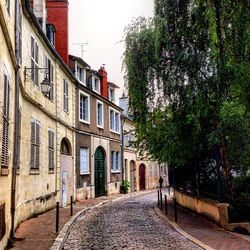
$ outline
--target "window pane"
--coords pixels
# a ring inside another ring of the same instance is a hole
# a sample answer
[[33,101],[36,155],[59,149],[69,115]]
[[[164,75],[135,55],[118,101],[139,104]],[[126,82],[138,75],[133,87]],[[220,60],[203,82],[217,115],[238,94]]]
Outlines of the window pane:
[[81,148],[80,151],[80,173],[85,173],[89,171],[88,160],[88,149],[86,148]]

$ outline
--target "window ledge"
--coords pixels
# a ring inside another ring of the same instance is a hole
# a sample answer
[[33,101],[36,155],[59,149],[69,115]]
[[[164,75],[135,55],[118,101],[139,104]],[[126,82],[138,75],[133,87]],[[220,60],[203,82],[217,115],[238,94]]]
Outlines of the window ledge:
[[86,124],[90,125],[90,122],[88,121],[83,120],[79,119],[80,122]]
[[110,132],[120,135],[120,131],[118,131],[118,132],[110,129]]
[[97,125],[97,129],[98,128],[103,130],[104,128],[104,126]]
[[111,174],[121,173],[121,171],[119,170],[111,170]]
[[38,169],[30,169],[29,172],[30,175],[39,175],[40,174],[40,170]]
[[89,172],[82,172],[84,173],[80,173],[80,175],[89,175],[91,173]]
[[54,169],[49,169],[49,174],[54,174]]

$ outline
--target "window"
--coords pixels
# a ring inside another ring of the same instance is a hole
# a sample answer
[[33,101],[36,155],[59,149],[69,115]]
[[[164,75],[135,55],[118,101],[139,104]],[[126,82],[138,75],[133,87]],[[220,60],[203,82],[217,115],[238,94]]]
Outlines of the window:
[[150,161],[149,164],[149,177],[152,177],[152,161]]
[[31,153],[30,168],[33,169],[39,169],[40,161],[40,125],[38,121],[34,120],[32,120],[31,125]]
[[55,47],[55,26],[52,24],[47,24],[46,27],[46,35],[51,44]]
[[159,168],[158,163],[155,162],[154,164],[155,172],[155,177],[159,176],[158,175],[158,170]]
[[116,132],[119,133],[120,131],[120,116],[119,112],[116,111],[112,109],[110,109],[110,129],[112,132]]
[[17,11],[16,16],[17,20],[16,33],[16,49],[17,47],[16,58],[18,63],[21,64],[22,60],[22,15],[20,2],[18,1]]
[[80,149],[80,174],[89,174],[89,152],[88,148],[83,147],[81,148]]
[[93,90],[96,92],[100,93],[100,79],[94,75],[93,74],[92,82],[93,86],[92,84],[93,88]]
[[89,95],[86,94],[82,92],[80,92],[79,95],[79,117],[80,121],[87,123],[89,123],[89,110],[90,106],[89,101]]
[[103,103],[99,101],[97,101],[97,126],[103,128],[103,115],[104,117],[103,110]]
[[54,98],[54,68],[52,64],[50,59],[45,55],[45,68],[49,69],[45,72],[45,78],[49,78],[48,79],[50,83],[50,92],[48,96],[50,100],[53,100]]
[[111,154],[111,172],[120,172],[120,153],[115,151],[112,151]]
[[5,3],[6,1],[6,8],[8,12],[9,16],[10,14],[10,0],[6,0]]
[[69,99],[68,94],[68,83],[65,78],[64,80],[63,78],[63,103],[64,111],[67,112],[68,112],[69,109],[68,104]]
[[54,160],[54,133],[53,131],[49,129],[48,132],[48,156],[49,170],[54,170],[54,165],[55,167]]
[[5,203],[4,203],[0,205],[0,241],[2,240],[6,233],[6,226],[5,217],[6,219],[5,212],[6,208],[5,207]]
[[110,88],[109,89],[109,100],[114,102],[115,100],[115,93],[114,89]]
[[77,65],[77,71],[76,69],[77,77],[82,83],[85,83],[86,82],[85,77],[85,69],[80,67]]
[[38,64],[38,47],[37,43],[33,37],[31,37],[31,78],[35,85],[36,83],[37,87],[39,83],[38,72],[39,65]]
[[1,167],[4,168],[8,168],[8,163],[9,145],[9,106],[10,92],[9,79],[7,75],[8,74],[4,74],[4,89],[3,108],[3,122],[2,139],[2,143],[1,162]]

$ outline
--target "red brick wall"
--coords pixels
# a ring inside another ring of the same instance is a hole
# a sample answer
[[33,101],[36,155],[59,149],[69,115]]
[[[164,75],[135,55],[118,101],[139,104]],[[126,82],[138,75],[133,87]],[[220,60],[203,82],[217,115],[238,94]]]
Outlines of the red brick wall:
[[55,26],[56,30],[55,37],[55,47],[57,51],[62,58],[64,62],[68,65],[68,0],[46,0],[47,16],[47,21]]
[[99,69],[99,73],[102,75],[101,86],[101,95],[107,98],[108,98],[108,84],[107,77],[107,73],[104,67],[103,66]]

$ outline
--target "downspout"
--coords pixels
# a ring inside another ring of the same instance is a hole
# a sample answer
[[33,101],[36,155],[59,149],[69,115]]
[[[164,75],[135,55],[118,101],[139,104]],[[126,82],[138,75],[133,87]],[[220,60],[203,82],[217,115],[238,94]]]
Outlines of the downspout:
[[[15,116],[14,137],[14,154],[12,172],[11,194],[11,222],[10,239],[13,244],[15,229],[15,218],[16,198],[16,178],[18,162],[18,136],[20,124],[18,123],[20,122],[18,118],[19,116],[19,70],[20,68],[18,60],[15,61],[18,63],[18,67],[15,70],[15,110],[14,112]],[[15,51],[16,59],[21,57],[20,56],[20,52],[17,47],[17,42],[16,42],[18,38],[17,29],[18,23],[17,16],[18,0],[16,0],[15,3]]]

